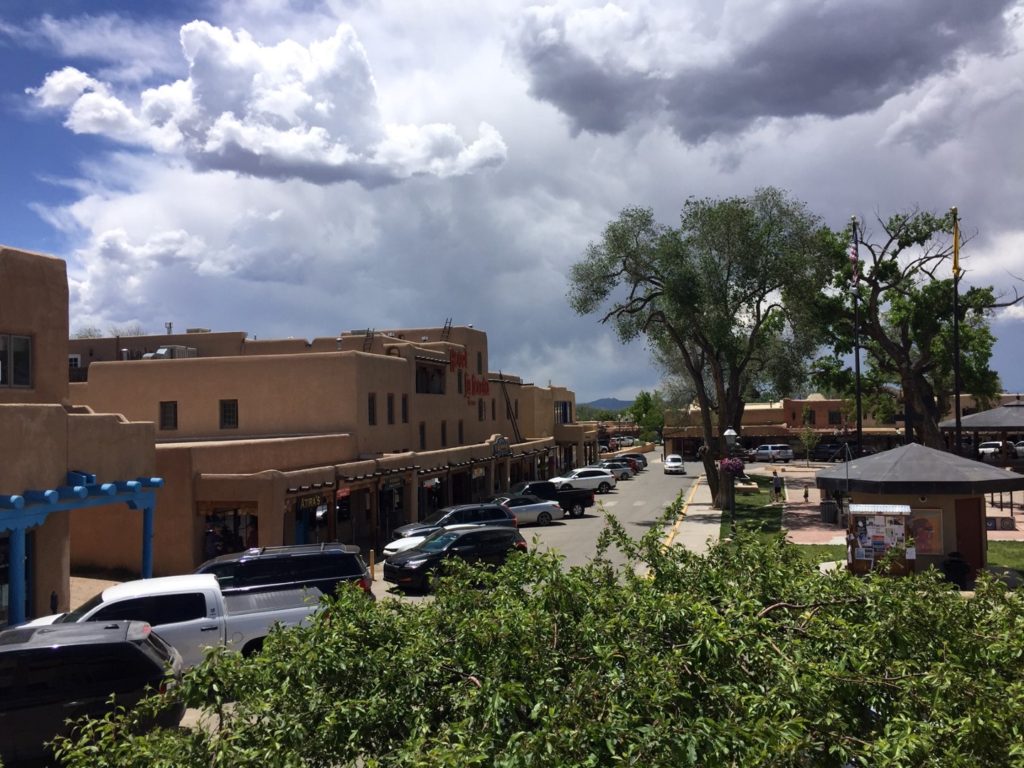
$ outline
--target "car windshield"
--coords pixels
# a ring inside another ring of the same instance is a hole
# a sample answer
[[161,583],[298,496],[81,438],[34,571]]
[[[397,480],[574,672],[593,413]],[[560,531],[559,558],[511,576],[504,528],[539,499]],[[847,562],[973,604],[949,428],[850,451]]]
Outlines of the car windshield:
[[443,551],[453,542],[459,538],[459,533],[450,531],[440,531],[427,538],[413,549],[419,551],[430,553],[435,553]]
[[421,520],[421,523],[426,524],[435,524],[440,522],[451,510],[448,508],[444,508]]
[[81,618],[103,602],[102,592],[94,596],[74,610],[63,615],[57,619],[55,623],[73,623],[78,622]]

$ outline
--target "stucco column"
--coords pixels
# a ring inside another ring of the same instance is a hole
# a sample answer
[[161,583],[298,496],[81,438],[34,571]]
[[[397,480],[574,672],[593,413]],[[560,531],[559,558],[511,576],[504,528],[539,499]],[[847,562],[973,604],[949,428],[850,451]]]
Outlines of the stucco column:
[[418,519],[419,487],[418,476],[414,469],[411,477],[407,477],[403,489],[403,493],[405,518],[404,523],[414,522]]

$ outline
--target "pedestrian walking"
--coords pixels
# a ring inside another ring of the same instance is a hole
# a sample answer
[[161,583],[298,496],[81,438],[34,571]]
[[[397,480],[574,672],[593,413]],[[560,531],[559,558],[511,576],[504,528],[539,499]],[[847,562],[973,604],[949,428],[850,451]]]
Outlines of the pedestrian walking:
[[772,494],[772,500],[777,502],[782,500],[782,480],[777,471],[773,471],[772,484],[773,493]]

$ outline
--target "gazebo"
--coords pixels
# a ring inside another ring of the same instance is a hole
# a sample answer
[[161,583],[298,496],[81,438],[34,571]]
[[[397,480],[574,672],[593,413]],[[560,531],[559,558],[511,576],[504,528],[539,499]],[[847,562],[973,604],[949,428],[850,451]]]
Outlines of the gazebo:
[[[987,564],[987,545],[984,494],[1024,489],[1024,475],[995,466],[912,443],[880,453],[856,459],[818,472],[815,480],[819,489],[847,497],[851,503],[881,507],[896,505],[908,510],[902,513],[906,534],[913,539],[917,567],[940,566],[951,552],[958,552],[970,567],[970,579]],[[866,533],[877,552],[898,539],[897,525],[885,519],[881,511]],[[863,537],[865,533],[854,530],[851,520],[851,534]],[[855,557],[850,557],[851,568],[857,571]]]
[[[978,443],[978,434],[997,435],[1005,444],[1011,434],[1024,434],[1024,402],[1018,399],[988,410],[961,416],[961,431],[973,433],[975,447]],[[955,433],[956,421],[953,417],[939,423],[940,430],[948,435]],[[1004,456],[1003,458],[1017,458],[1014,456]]]

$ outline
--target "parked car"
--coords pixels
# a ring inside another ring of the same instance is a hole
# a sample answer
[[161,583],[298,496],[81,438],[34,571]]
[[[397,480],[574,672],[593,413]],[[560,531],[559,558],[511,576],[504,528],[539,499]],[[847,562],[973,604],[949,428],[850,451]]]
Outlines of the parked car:
[[1017,458],[1024,458],[1024,440],[1015,443],[1015,451]]
[[574,489],[579,488],[593,490],[599,493],[607,493],[617,485],[616,477],[608,469],[584,467],[573,470],[563,476],[550,479],[559,489]]
[[788,463],[794,459],[794,454],[791,446],[787,444],[765,444],[757,447],[754,452],[751,461],[779,462]]
[[441,509],[421,521],[400,526],[393,531],[393,539],[403,538],[407,536],[424,536],[445,527],[456,524],[502,525],[517,527],[517,521],[511,511],[502,504],[492,503],[465,504],[446,507]]
[[978,449],[979,457],[983,460],[996,461],[1004,456],[1017,455],[1016,446],[1009,442],[997,441],[987,441],[979,444]]
[[[436,531],[427,534],[416,536],[410,536],[396,539],[385,545],[382,551],[385,559],[389,557],[417,546],[430,536],[438,532]],[[447,527],[440,530],[458,530],[481,527],[477,524],[455,524]]]
[[516,517],[520,525],[529,524],[537,524],[543,526],[549,525],[552,521],[562,519],[566,513],[557,502],[539,498],[535,496],[523,495],[501,497],[501,503],[508,507]]
[[200,566],[195,573],[211,573],[216,577],[224,595],[248,592],[260,592],[287,589],[316,587],[324,594],[333,594],[340,584],[350,584],[359,588],[373,599],[370,574],[359,547],[336,543],[254,548],[213,558]]
[[470,529],[437,531],[415,547],[387,558],[383,565],[383,577],[385,581],[404,587],[426,591],[429,587],[431,578],[447,559],[457,557],[467,562],[494,565],[500,565],[504,563],[509,553],[514,550],[526,551],[528,545],[517,529],[504,526],[478,526]]
[[42,617],[29,622],[28,626],[135,620],[147,622],[180,653],[186,669],[202,661],[206,647],[222,645],[246,654],[258,652],[271,628],[277,624],[287,627],[301,624],[318,608],[322,593],[317,588],[223,595],[214,575],[208,573],[135,580],[122,583],[107,588],[71,612]]
[[845,454],[845,445],[841,443],[820,443],[813,448],[809,460],[818,461],[830,462],[839,460],[841,454]]
[[584,489],[559,489],[552,481],[534,480],[513,484],[509,491],[509,496],[522,495],[532,495],[542,499],[556,501],[569,517],[582,517],[586,508],[594,507],[595,497],[593,491]]
[[648,461],[646,457],[643,453],[626,453],[624,454],[619,454],[618,458],[625,459],[632,459],[638,462],[640,465],[641,470],[647,468],[648,464]]
[[[56,737],[70,734],[71,724],[67,721],[86,716],[98,718],[117,708],[131,708],[144,698],[174,685],[182,676],[182,660],[180,654],[152,631],[148,623],[133,621],[110,621],[101,623],[17,627],[0,632],[0,756],[5,764],[44,758],[48,765],[52,756],[44,744]],[[176,728],[184,713],[184,703],[169,701],[151,725]]]
[[675,454],[670,454],[666,456],[663,464],[664,474],[686,474],[685,466],[681,455]]
[[596,465],[599,468],[610,470],[619,481],[632,479],[634,472],[631,466],[626,461],[612,460],[605,460]]

